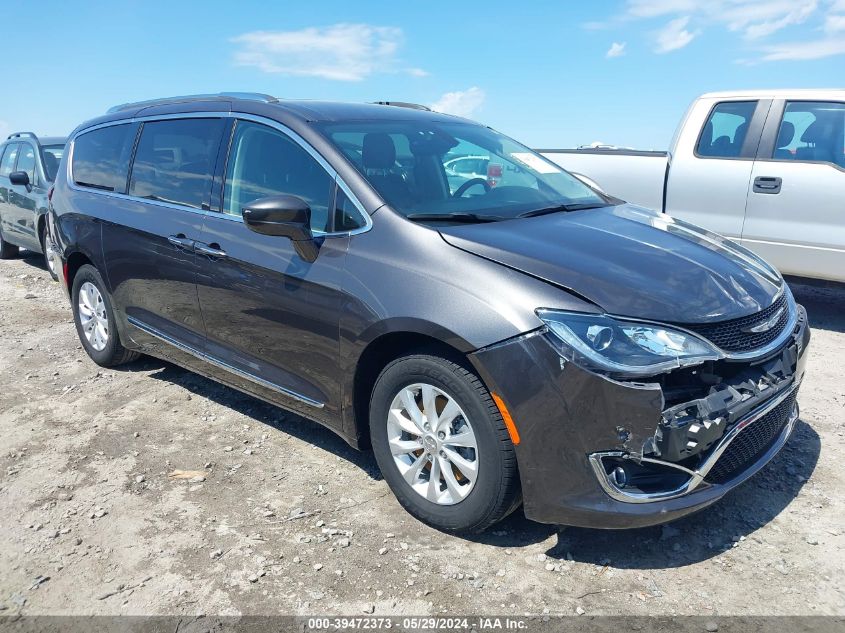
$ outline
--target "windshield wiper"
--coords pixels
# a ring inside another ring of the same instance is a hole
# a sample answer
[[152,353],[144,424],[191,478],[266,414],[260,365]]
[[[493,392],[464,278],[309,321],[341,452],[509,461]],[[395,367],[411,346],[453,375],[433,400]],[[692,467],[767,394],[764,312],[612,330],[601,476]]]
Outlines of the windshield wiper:
[[519,214],[517,217],[520,218],[534,217],[559,212],[569,212],[579,210],[593,209],[606,207],[611,205],[604,203],[578,203],[576,204],[562,204],[551,207],[533,210]]
[[435,214],[413,213],[406,216],[408,220],[417,221],[426,221],[430,220],[437,221],[448,221],[464,223],[469,223],[492,222],[508,219],[500,216],[482,215],[473,213],[459,212],[454,213],[441,213]]

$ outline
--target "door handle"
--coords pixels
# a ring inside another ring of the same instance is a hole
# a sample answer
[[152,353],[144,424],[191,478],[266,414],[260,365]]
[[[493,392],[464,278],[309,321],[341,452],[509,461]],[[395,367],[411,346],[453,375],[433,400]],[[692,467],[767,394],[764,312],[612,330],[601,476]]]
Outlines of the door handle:
[[193,249],[195,243],[194,240],[188,238],[183,234],[179,234],[175,235],[168,236],[168,242],[180,249],[184,249],[189,250]]
[[753,192],[767,194],[778,194],[781,189],[782,179],[779,177],[767,177],[761,176],[755,178],[753,184]]
[[195,252],[206,255],[214,259],[219,259],[226,258],[227,254],[224,250],[220,248],[219,244],[214,243],[210,244],[206,244],[201,242],[196,242],[194,246]]

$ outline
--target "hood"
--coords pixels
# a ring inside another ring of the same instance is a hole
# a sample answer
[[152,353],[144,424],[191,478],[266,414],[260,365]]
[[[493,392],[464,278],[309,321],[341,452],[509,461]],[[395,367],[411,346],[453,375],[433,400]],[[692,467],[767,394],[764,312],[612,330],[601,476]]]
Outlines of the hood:
[[783,282],[779,274],[761,259],[746,249],[720,236],[667,215],[630,205],[560,213],[509,221],[438,228],[446,242],[453,246],[547,281],[581,295],[611,314],[658,321],[690,324],[726,320],[749,315],[770,306],[782,290]]

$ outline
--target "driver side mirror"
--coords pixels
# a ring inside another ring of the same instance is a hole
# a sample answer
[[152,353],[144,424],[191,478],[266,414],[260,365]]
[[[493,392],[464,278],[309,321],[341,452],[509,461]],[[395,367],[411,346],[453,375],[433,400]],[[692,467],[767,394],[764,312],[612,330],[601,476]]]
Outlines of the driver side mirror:
[[290,195],[278,195],[262,198],[254,201],[243,207],[242,214],[245,225],[252,231],[265,235],[286,237],[291,240],[296,251],[302,259],[308,262],[315,261],[319,250],[313,239],[310,226],[311,212],[310,208],[304,200],[296,196]]
[[26,187],[28,193],[32,190],[32,185],[31,185],[28,173],[23,171],[14,171],[9,174],[9,177],[11,184]]

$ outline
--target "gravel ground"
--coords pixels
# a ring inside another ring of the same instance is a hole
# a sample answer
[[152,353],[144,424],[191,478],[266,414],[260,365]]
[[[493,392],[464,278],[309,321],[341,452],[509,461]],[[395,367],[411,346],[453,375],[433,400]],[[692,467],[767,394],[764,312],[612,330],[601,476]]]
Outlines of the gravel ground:
[[0,262],[0,596],[0,614],[434,614],[438,613],[710,615],[845,614],[844,420],[845,291],[795,287],[796,296],[809,310],[814,335],[806,380],[800,396],[801,420],[791,443],[762,473],[711,508],[668,526],[616,532],[546,526],[526,521],[520,510],[484,535],[469,539],[444,535],[415,521],[402,510],[380,478],[372,455],[354,451],[328,430],[169,364],[147,358],[117,370],[104,370],[91,363],[78,343],[69,306],[36,257]]

